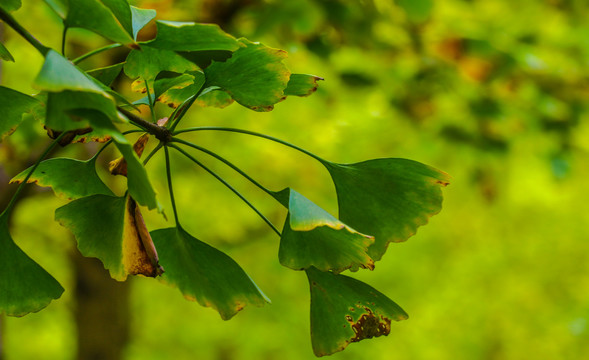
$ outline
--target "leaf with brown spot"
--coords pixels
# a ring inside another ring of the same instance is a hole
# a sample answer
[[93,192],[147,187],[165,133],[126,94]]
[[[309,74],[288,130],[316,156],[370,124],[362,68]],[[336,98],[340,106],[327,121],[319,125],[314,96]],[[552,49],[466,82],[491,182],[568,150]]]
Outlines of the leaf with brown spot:
[[10,135],[17,127],[22,122],[24,113],[32,111],[34,107],[41,103],[35,98],[6,87],[0,86],[0,108],[2,113],[0,116],[0,142],[6,136]]
[[[127,176],[127,163],[124,157],[122,157],[112,160],[109,164],[109,172],[113,175],[118,175]],[[134,151],[137,155],[140,158],[149,139],[149,134],[145,133],[139,137],[137,141],[134,143],[133,148]]]
[[337,275],[330,272],[323,272],[313,267],[306,270],[310,286],[311,296],[311,337],[313,350],[316,356],[326,356],[345,349],[350,343],[381,336],[385,336],[390,333],[392,320],[399,321],[409,318],[404,310],[385,295],[363,282],[344,275]]
[[[157,261],[157,253],[151,247],[149,238],[145,237],[146,230],[142,219],[138,218],[136,202],[129,196],[119,197],[103,195],[95,195],[75,200],[57,209],[55,213],[56,220],[73,233],[78,243],[78,247],[83,256],[98,258],[114,279],[124,281],[129,274],[155,277],[163,272]],[[144,244],[148,244],[147,249]]]

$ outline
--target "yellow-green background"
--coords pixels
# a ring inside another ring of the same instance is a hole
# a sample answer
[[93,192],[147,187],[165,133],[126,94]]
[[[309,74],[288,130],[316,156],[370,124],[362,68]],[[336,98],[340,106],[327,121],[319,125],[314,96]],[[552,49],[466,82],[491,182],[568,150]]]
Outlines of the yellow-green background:
[[[208,21],[220,15],[214,9],[239,7],[222,26],[227,32],[289,51],[288,66],[293,72],[312,73],[326,78],[317,93],[308,98],[289,98],[269,113],[256,113],[234,104],[225,109],[194,108],[186,120],[187,124],[233,126],[271,134],[301,146],[329,160],[344,163],[382,157],[403,157],[429,164],[452,175],[452,182],[445,190],[444,209],[406,243],[393,244],[374,272],[362,271],[352,274],[387,294],[410,314],[409,320],[393,324],[389,336],[353,344],[333,359],[583,359],[589,356],[589,194],[587,190],[589,137],[589,36],[589,6],[576,0],[514,1],[500,0],[436,1],[429,10],[427,1],[235,1],[134,1],[157,9],[161,20]],[[280,266],[277,259],[279,239],[237,197],[184,159],[174,158],[173,167],[180,218],[192,234],[232,255],[274,302],[264,308],[248,308],[226,323],[213,311],[184,300],[178,291],[150,279],[132,278],[131,337],[126,350],[126,359],[313,359],[309,333],[309,295],[305,275]],[[53,210],[65,202],[44,191],[19,203],[11,231],[16,242],[60,281],[67,292],[41,312],[21,318],[3,318],[3,350],[6,360],[74,358],[77,332],[71,314],[73,277],[67,253],[75,246],[68,232],[53,221]],[[324,168],[300,154],[266,141],[236,134],[220,133],[194,136],[193,140],[221,153],[273,190],[291,186],[335,214],[335,191]],[[2,62],[2,84],[27,93],[43,59],[6,26],[4,43],[17,63]],[[44,43],[59,49],[61,32],[57,18],[41,1],[23,0],[24,6],[14,16]],[[0,167],[10,177],[21,170],[12,166],[29,158],[28,149],[39,152],[40,125],[32,121],[0,145]],[[280,206],[222,166],[203,157],[281,226],[285,214]],[[68,52],[78,54],[107,42],[84,31],[71,31]],[[165,189],[164,166],[159,155],[147,166],[171,217]],[[173,225],[156,214],[145,214],[150,229]],[[105,58],[86,63],[87,67],[104,65]],[[62,154],[79,154],[79,148]],[[412,11],[411,5],[426,5]]]

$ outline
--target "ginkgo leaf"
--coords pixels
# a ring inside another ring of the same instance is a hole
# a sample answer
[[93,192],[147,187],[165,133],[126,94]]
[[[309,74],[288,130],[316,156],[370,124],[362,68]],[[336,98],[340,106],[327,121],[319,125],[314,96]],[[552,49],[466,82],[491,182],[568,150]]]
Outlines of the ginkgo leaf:
[[21,0],[0,0],[0,7],[6,11],[9,12],[15,11],[19,9],[22,5]]
[[77,0],[68,2],[69,7],[65,21],[66,27],[77,27],[87,29],[115,42],[124,44],[130,46],[136,46],[133,36],[133,26],[131,9],[126,0]]
[[[112,192],[102,181],[97,174],[96,169],[96,157],[86,161],[82,161],[69,158],[53,158],[41,162],[30,177],[27,182],[36,184],[43,187],[51,187],[56,195],[70,199],[75,199],[96,194],[101,194],[115,196]],[[10,183],[22,183],[31,169],[29,168],[12,178]]]
[[204,70],[206,78],[205,87],[216,86],[229,93],[233,99],[242,105],[256,111],[271,111],[274,105],[285,98],[284,91],[287,86],[290,76],[290,72],[282,61],[288,56],[285,51],[267,47],[259,43],[253,43],[245,39],[239,40],[243,46],[233,53],[232,57],[224,62],[214,62]]
[[61,91],[63,92],[49,93],[48,95],[45,124],[48,127],[56,131],[64,131],[82,128],[92,125],[92,118],[81,116],[75,116],[76,110],[84,109],[102,112],[109,120],[120,122],[126,122],[126,119],[118,113],[116,103],[112,97],[105,93],[100,94],[91,92],[73,91]]
[[378,159],[352,164],[336,164],[328,162],[324,163],[331,175],[336,187],[339,211],[339,219],[358,231],[375,236],[375,242],[368,250],[368,254],[376,261],[381,259],[390,242],[403,242],[416,233],[418,227],[426,224],[429,218],[441,210],[443,196],[440,188],[448,184],[449,176],[433,168],[415,161],[395,158]]
[[139,31],[148,24],[151,20],[155,18],[156,14],[156,11],[152,9],[144,9],[138,8],[134,6],[130,6],[131,11],[132,15],[132,19],[133,39],[137,41],[137,36]]
[[[205,77],[203,71],[194,71],[184,75],[190,75],[193,77],[193,81],[190,85],[183,87],[173,87],[158,95],[156,100],[165,104],[173,108],[176,108],[190,98],[191,98],[200,92],[203,86],[205,81]],[[163,88],[165,87],[161,85],[158,85],[158,81],[156,79],[156,88],[160,87]],[[159,89],[158,92],[162,92]]]
[[148,43],[151,47],[182,52],[222,51],[227,51],[231,52],[237,50],[240,46],[235,38],[221,30],[219,26],[215,24],[200,24],[189,22],[178,22],[157,20],[157,37],[152,41]]
[[289,211],[282,233],[279,250],[279,260],[282,265],[297,270],[306,269],[313,266],[323,271],[332,270],[338,273],[346,269],[352,268],[356,270],[360,267],[374,269],[374,262],[367,254],[368,247],[374,243],[374,239],[370,236],[359,233],[346,225],[318,206],[294,190],[288,188],[274,195]]
[[68,204],[57,209],[55,213],[55,219],[74,234],[80,251],[85,257],[96,257],[102,262],[105,268],[109,270],[111,277],[119,281],[124,281],[128,275],[142,275],[150,277],[154,277],[161,274],[162,270],[153,255],[156,249],[150,247],[151,238],[145,238],[146,230],[142,218],[138,219],[137,206],[134,200],[128,196],[118,197],[99,194],[74,200]]
[[12,55],[5,46],[1,43],[0,44],[0,59],[4,60],[5,61],[9,61],[13,62],[15,61]]
[[329,355],[342,350],[347,347],[350,343],[390,334],[391,321],[399,321],[409,318],[404,310],[386,296],[365,283],[347,276],[320,271],[315,268],[308,268],[306,272],[309,280],[311,296],[311,336],[313,351],[316,356],[322,356]]
[[[182,74],[177,73],[173,72],[166,71],[159,73],[154,82],[154,95],[157,100],[162,94],[171,89],[182,89],[195,83],[195,76],[188,73]],[[204,81],[204,74],[202,78]]]
[[317,81],[324,80],[323,78],[314,75],[302,74],[291,74],[289,81],[285,90],[284,89],[284,94],[288,96],[292,95],[295,96],[302,96],[300,97],[308,96],[315,92],[319,86]]
[[233,98],[226,92],[221,90],[213,90],[202,94],[196,99],[195,104],[205,107],[206,106],[210,106],[220,108],[224,108],[230,105],[234,102]]
[[0,261],[1,265],[0,270],[0,315],[17,316],[23,316],[29,313],[38,311],[46,307],[51,301],[60,297],[64,290],[57,280],[52,276],[18,247],[10,236],[8,222],[8,212],[0,215]]
[[[114,160],[109,163],[109,172],[113,175],[121,175],[126,177],[128,173],[127,168],[127,163],[124,157],[119,158]],[[145,133],[138,138],[133,145],[133,150],[139,159],[141,157],[150,136],[149,133]]]
[[237,263],[229,256],[217,249],[193,237],[181,228],[167,228],[152,231],[151,235],[160,255],[161,264],[167,270],[161,278],[165,282],[178,288],[187,299],[197,301],[201,306],[211,307],[219,312],[222,319],[228,320],[247,305],[261,306],[270,301]]
[[0,117],[0,142],[6,136],[12,133],[23,120],[23,114],[33,110],[33,108],[39,104],[38,100],[32,97],[9,88],[0,86],[0,109],[2,109],[2,114]]
[[130,194],[138,203],[151,209],[157,209],[159,212],[163,211],[162,207],[156,197],[156,193],[143,165],[134,151],[132,145],[128,143],[123,143],[116,141],[114,142],[127,163],[127,184]]
[[91,76],[106,86],[110,86],[120,73],[123,69],[124,63],[120,63],[109,66],[95,69],[87,71],[87,74]]
[[84,72],[58,53],[53,50],[48,50],[45,61],[41,70],[34,81],[33,85],[38,89],[50,92],[60,92],[65,90],[69,90],[89,92],[93,92],[101,94],[105,94],[104,90],[87,76]]

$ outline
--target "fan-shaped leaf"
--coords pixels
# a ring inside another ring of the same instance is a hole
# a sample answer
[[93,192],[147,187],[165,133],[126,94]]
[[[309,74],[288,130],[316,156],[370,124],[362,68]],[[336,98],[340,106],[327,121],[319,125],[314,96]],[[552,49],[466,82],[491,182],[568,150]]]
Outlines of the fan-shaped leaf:
[[149,208],[150,210],[155,208],[160,212],[162,211],[162,207],[156,197],[156,193],[149,179],[146,171],[143,165],[134,151],[132,145],[128,143],[122,143],[115,141],[117,147],[125,159],[127,166],[127,182],[130,195],[140,204]]
[[166,270],[162,280],[178,288],[186,298],[198,301],[199,305],[215,308],[224,320],[228,320],[247,305],[261,306],[270,301],[261,291],[244,271],[232,258],[215,248],[195,238],[180,228],[168,228],[153,231],[151,235],[158,249],[162,264]]
[[115,42],[132,46],[136,46],[133,37],[132,13],[129,5],[126,0],[78,0],[74,1],[69,1],[69,7],[65,23],[67,27],[77,27],[87,29]]
[[358,269],[359,267],[373,269],[375,263],[366,253],[368,248],[375,241],[372,237],[359,233],[352,229],[294,190],[287,188],[274,196],[289,209],[289,212],[282,233],[279,251],[279,259],[281,264],[292,269],[301,270],[314,266],[323,271],[332,270],[338,273],[349,268]]
[[284,91],[284,94],[288,96],[292,95],[297,96],[309,96],[317,90],[318,86],[318,81],[325,79],[314,75],[302,74],[291,74],[287,87]]
[[337,192],[340,220],[361,232],[375,236],[375,243],[368,249],[368,253],[375,261],[380,260],[390,242],[403,242],[416,233],[418,227],[427,224],[428,218],[440,212],[443,198],[441,188],[448,184],[449,176],[431,167],[412,160],[391,158],[371,160],[354,164],[343,165],[325,162],[335,184]]
[[311,337],[313,350],[316,356],[329,355],[342,350],[347,347],[349,343],[389,334],[391,321],[399,321],[409,318],[404,310],[386,296],[370,286],[358,280],[342,275],[336,275],[330,272],[322,272],[314,268],[308,268],[306,272],[309,280],[311,295]]
[[[57,196],[62,196],[70,199],[74,199],[96,194],[114,195],[110,189],[106,186],[98,176],[96,172],[96,157],[86,161],[82,161],[69,158],[53,158],[40,163],[32,175],[27,182],[36,184],[43,187],[51,187]],[[14,177],[9,183],[22,183],[30,170],[30,167]]]
[[1,265],[0,270],[0,315],[5,314],[11,316],[22,316],[32,312],[36,312],[46,307],[52,300],[60,297],[64,290],[62,286],[52,276],[33,260],[16,245],[10,236],[8,222],[8,215],[2,214],[0,218],[0,261]]
[[200,24],[189,22],[160,21],[155,22],[157,23],[157,37],[152,41],[147,44],[152,47],[156,48],[183,52],[220,51],[234,51],[238,49],[239,45],[236,39],[232,36],[222,31],[218,25],[212,24]]
[[35,106],[39,104],[38,100],[32,97],[9,88],[0,86],[0,108],[2,112],[0,116],[0,141],[7,135],[13,132],[22,121],[24,113],[31,111]]
[[[205,77],[202,71],[194,71],[183,75],[189,75],[193,77],[192,83],[187,86],[175,86],[168,89],[162,93],[162,90],[166,88],[171,83],[165,84],[168,81],[156,80],[154,87],[157,89],[156,93],[157,97],[156,100],[165,104],[173,108],[176,108],[187,100],[200,92],[205,82]],[[181,78],[180,78],[175,81],[181,81]]]
[[214,62],[204,70],[206,78],[205,87],[216,86],[229,93],[233,99],[242,105],[256,111],[269,111],[273,109],[273,105],[285,99],[284,91],[290,78],[290,72],[282,62],[287,56],[285,51],[267,47],[258,43],[253,43],[241,38],[242,47],[235,51],[231,58],[223,62]]
[[38,89],[50,92],[60,92],[66,90],[92,92],[104,94],[103,89],[95,83],[73,64],[53,50],[49,50],[45,58],[45,61],[40,72],[33,83]]
[[150,247],[151,238],[146,238],[147,231],[134,200],[128,196],[124,197],[117,197],[98,194],[74,200],[68,204],[57,209],[55,213],[56,220],[73,233],[77,241],[80,252],[85,256],[98,258],[114,279],[124,281],[129,274],[134,275],[140,274],[151,277],[159,275],[162,271],[157,262],[157,253],[154,258],[150,253],[156,253],[152,244]]
[[125,74],[132,79],[140,78],[141,81],[147,81],[151,89],[153,89],[153,81],[161,71],[166,71],[175,72],[181,74],[190,71],[198,71],[198,66],[172,51],[163,49],[159,49],[144,45],[140,50],[134,50],[129,53],[124,68]]

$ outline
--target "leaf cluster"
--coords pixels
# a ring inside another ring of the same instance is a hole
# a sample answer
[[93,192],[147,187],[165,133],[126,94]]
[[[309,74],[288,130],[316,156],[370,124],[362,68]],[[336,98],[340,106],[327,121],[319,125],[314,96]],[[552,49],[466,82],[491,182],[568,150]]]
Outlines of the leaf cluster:
[[[33,96],[0,86],[0,107],[5,115],[0,120],[0,136],[10,136],[23,120],[23,114],[32,113],[42,122],[53,142],[35,164],[14,177],[11,182],[21,184],[11,202],[0,216],[0,258],[6,265],[0,273],[0,312],[15,317],[40,310],[62,295],[63,289],[55,279],[19,248],[10,236],[8,218],[24,184],[31,183],[52,188],[56,195],[72,200],[55,211],[55,219],[74,234],[80,252],[85,256],[98,258],[114,279],[123,281],[130,275],[153,277],[179,289],[186,298],[218,311],[222,319],[229,319],[248,305],[260,306],[270,301],[244,270],[228,255],[191,234],[182,226],[181,215],[175,204],[170,152],[178,152],[220,181],[251,207],[280,237],[279,260],[282,265],[307,274],[311,295],[311,336],[315,355],[322,356],[343,350],[349,343],[389,334],[391,322],[407,318],[407,314],[389,298],[369,285],[342,274],[345,270],[374,269],[391,242],[404,242],[441,209],[442,187],[448,184],[448,175],[413,160],[395,158],[377,159],[351,164],[335,164],[286,141],[263,134],[240,129],[209,126],[189,127],[183,119],[193,105],[224,107],[234,102],[254,111],[270,111],[289,96],[307,96],[315,92],[321,78],[313,75],[291,73],[284,63],[287,52],[227,34],[215,25],[157,20],[157,37],[144,41],[137,41],[140,30],[157,16],[154,10],[132,7],[124,0],[45,1],[62,20],[64,44],[68,29],[80,27],[100,35],[113,43],[71,60],[63,53],[41,44],[11,16],[10,12],[18,10],[21,2],[4,0],[0,4],[0,17],[44,56],[44,63],[33,84],[39,92]],[[263,138],[297,150],[317,160],[330,174],[337,191],[338,216],[332,215],[292,188],[270,190],[231,162],[201,145],[185,140],[182,135],[199,131],[228,132]],[[195,150],[221,162],[276,200],[288,213],[281,231],[226,180],[210,169],[194,155]],[[175,226],[149,231],[141,210],[164,211],[146,167],[150,158],[163,152]],[[116,195],[96,173],[98,157],[108,146],[115,146],[122,157],[110,161],[110,174],[127,178],[126,192]],[[89,160],[57,157],[45,160],[51,149],[81,142],[105,143]],[[117,47],[127,47],[126,61],[96,69],[84,70],[76,65],[85,59]],[[111,83],[122,73],[132,81],[132,90],[146,95],[138,100],[129,99],[111,88]],[[170,106],[169,115],[158,119],[154,108],[158,102]],[[148,141],[158,142],[142,162],[141,157]],[[2,45],[0,55],[5,60],[14,61],[9,51]],[[143,133],[134,144],[127,138],[130,133]],[[148,108],[146,119],[141,107]]]

